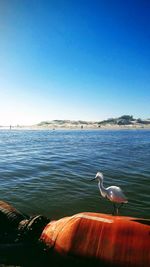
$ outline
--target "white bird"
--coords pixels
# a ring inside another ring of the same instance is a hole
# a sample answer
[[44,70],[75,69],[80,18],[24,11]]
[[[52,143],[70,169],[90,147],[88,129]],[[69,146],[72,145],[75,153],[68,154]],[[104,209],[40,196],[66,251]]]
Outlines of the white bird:
[[[118,214],[118,210],[123,204],[128,202],[127,198],[125,196],[120,187],[114,186],[110,186],[106,188],[103,185],[103,174],[100,172],[98,172],[95,177],[90,181],[97,180],[98,180],[98,185],[100,192],[102,196],[102,197],[106,198],[112,202],[114,207],[113,215]],[[121,205],[118,208],[116,205],[117,203]]]

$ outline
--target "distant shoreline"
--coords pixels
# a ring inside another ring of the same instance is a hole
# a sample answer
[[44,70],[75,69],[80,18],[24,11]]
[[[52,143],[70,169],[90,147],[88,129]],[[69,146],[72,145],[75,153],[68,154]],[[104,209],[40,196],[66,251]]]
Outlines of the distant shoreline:
[[32,126],[11,126],[11,128],[6,126],[3,127],[2,125],[0,128],[0,130],[54,130],[52,131],[57,130],[92,130],[136,130],[149,129],[150,131],[150,125],[123,125],[125,126],[111,125],[112,126],[108,125],[102,126],[99,127],[94,125],[86,126],[74,126],[68,125],[62,126],[58,125],[48,126],[40,126],[34,125]]
[[139,118],[137,119],[133,118],[133,116],[129,115],[123,115],[123,116],[116,118],[112,118],[102,121],[88,121],[76,120],[78,121],[72,120],[61,120],[43,121],[37,124],[31,125],[25,126],[27,125],[19,125],[13,126],[15,125],[4,126],[0,126],[0,129],[8,129],[13,130],[11,129],[22,130],[22,129],[29,130],[111,130],[132,129],[150,129],[150,119],[143,120]]

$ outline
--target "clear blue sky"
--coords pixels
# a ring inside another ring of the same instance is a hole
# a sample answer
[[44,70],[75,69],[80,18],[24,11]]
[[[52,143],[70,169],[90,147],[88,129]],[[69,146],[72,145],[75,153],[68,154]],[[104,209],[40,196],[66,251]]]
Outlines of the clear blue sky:
[[123,1],[107,0],[41,0],[0,0],[0,125],[9,124],[33,124],[45,120],[59,119],[88,120],[101,120],[126,114],[132,115],[137,118],[150,118],[150,0],[130,0]]

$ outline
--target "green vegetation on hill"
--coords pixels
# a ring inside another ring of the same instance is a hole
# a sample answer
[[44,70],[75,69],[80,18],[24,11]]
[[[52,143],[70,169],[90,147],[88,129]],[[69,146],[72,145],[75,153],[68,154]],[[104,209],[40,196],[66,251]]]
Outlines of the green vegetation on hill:
[[58,125],[62,126],[60,125],[70,124],[75,126],[80,125],[88,125],[89,123],[90,122],[80,120],[78,121],[72,120],[74,121],[68,120],[53,120],[51,121],[43,121],[38,124],[38,126],[49,126]]
[[135,119],[132,115],[123,115],[123,116],[116,118],[112,118],[98,122],[98,124],[99,126],[104,125],[109,125],[107,124],[114,125],[129,125],[144,124],[150,124],[150,120]]
[[112,118],[102,121],[101,121],[97,124],[102,125],[108,124],[119,125],[128,125],[133,124],[136,120],[132,117],[134,116],[128,115],[124,115],[118,118]]
[[123,116],[116,118],[109,118],[109,119],[97,122],[95,121],[90,121],[74,120],[60,120],[44,121],[40,122],[37,126],[44,127],[58,127],[67,127],[68,125],[72,127],[86,127],[90,126],[94,127],[109,126],[124,126],[129,125],[133,126],[140,125],[146,125],[150,124],[150,119],[146,120],[139,119],[141,118],[136,119],[131,115],[123,115]]

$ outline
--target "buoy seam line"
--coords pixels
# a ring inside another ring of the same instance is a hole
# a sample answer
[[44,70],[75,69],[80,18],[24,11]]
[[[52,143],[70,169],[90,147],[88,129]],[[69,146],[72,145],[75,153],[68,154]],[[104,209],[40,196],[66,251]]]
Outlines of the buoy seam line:
[[80,215],[75,215],[74,218],[85,218],[86,219],[98,221],[108,223],[112,223],[115,221],[113,220],[104,218],[95,216],[92,216],[84,214],[83,215],[79,214]]

